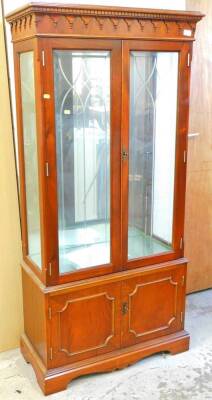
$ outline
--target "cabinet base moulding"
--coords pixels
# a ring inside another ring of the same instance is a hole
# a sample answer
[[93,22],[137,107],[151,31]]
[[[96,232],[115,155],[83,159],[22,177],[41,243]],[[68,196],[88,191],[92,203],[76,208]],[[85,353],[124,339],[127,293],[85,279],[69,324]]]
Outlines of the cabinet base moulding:
[[168,352],[174,355],[181,352],[187,351],[189,347],[190,336],[186,331],[182,330],[173,334],[168,335],[152,340],[147,341],[127,348],[123,348],[112,352],[88,359],[61,367],[47,370],[42,361],[25,334],[21,338],[21,351],[26,361],[32,364],[39,384],[44,394],[47,395],[64,390],[66,389],[71,380],[77,377],[88,374],[93,373],[109,372],[117,369],[121,369],[136,362],[141,359],[153,354],[161,352]]

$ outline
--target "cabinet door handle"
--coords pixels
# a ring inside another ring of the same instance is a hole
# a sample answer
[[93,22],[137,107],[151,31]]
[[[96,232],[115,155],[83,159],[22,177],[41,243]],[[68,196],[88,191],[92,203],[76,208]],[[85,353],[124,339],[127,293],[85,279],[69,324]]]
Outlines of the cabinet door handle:
[[125,301],[122,305],[122,315],[123,315],[127,314],[128,310],[128,303],[126,302]]
[[192,138],[198,137],[200,134],[201,133],[195,132],[193,133],[188,133],[188,137],[189,139]]

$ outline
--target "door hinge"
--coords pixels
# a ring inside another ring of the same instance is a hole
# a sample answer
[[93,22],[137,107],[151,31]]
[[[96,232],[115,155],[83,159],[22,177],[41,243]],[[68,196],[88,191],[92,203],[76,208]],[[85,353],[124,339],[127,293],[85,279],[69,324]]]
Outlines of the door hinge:
[[181,283],[183,287],[185,283],[185,276],[183,274],[182,279]]
[[45,66],[45,52],[43,49],[41,53],[42,55],[42,66]]
[[123,161],[128,159],[128,151],[125,149],[123,149],[122,152],[122,159]]
[[51,321],[52,317],[52,309],[50,306],[48,309],[48,317]]
[[49,276],[52,276],[52,265],[51,261],[48,265],[48,268]]
[[186,163],[187,159],[187,151],[185,150],[184,149],[183,158],[184,163]]
[[187,66],[190,67],[191,65],[191,53],[188,53],[187,58]]
[[122,305],[121,309],[122,315],[123,315],[127,314],[128,310],[128,303],[126,302],[125,301]]
[[51,361],[53,358],[53,351],[52,347],[50,347],[49,352],[49,357]]
[[47,162],[46,161],[45,166],[46,176],[49,177],[49,163]]
[[183,249],[184,244],[183,237],[181,237],[180,242],[180,249]]
[[181,323],[183,323],[183,313],[182,311],[180,317]]

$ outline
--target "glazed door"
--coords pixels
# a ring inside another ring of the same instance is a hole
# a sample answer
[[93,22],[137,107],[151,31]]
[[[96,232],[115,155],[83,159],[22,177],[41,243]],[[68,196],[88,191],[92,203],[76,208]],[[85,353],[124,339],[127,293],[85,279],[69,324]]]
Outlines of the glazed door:
[[[121,78],[119,65],[121,60],[121,45],[120,41],[64,39],[49,41],[49,66],[46,70],[46,75],[53,76],[52,89],[54,100],[51,105],[54,118],[52,141],[49,145],[49,153],[54,154],[54,166],[55,174],[49,174],[48,205],[55,201],[55,206],[50,211],[53,220],[55,220],[53,246],[55,262],[54,266],[55,278],[58,274],[60,282],[86,278],[92,276],[114,272],[121,268],[120,188],[120,160],[121,148],[120,143],[121,93]],[[46,114],[46,119],[50,122],[51,115]],[[54,252],[58,247],[58,254]]]
[[122,133],[123,137],[122,148],[123,153],[122,166],[122,191],[123,251],[123,268],[131,268],[174,259],[181,257],[183,253],[183,227],[184,205],[185,179],[186,141],[188,108],[188,85],[189,67],[187,60],[189,48],[185,45],[169,43],[153,43],[133,41],[125,41],[124,46],[123,67],[123,118]]

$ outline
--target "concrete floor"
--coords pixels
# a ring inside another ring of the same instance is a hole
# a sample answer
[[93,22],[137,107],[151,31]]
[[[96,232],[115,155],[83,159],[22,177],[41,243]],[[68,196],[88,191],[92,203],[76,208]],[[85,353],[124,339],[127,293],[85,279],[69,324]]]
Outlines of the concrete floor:
[[[191,333],[191,346],[190,351],[173,356],[161,354],[152,356],[133,365],[123,370],[110,373],[89,376],[77,379],[71,382],[67,390],[47,397],[52,400],[212,400],[212,289],[187,296],[187,308],[186,329]],[[44,398],[38,386],[31,366],[26,364],[20,354],[19,349],[0,354],[0,400],[39,400]]]

